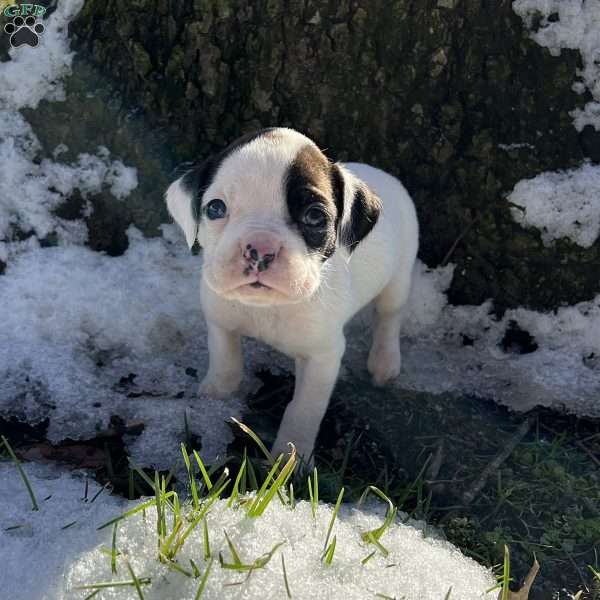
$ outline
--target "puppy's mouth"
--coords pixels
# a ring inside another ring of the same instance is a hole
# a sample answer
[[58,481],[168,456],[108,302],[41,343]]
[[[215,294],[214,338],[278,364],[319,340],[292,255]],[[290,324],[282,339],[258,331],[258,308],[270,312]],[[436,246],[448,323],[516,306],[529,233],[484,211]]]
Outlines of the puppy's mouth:
[[249,293],[253,295],[257,293],[262,293],[281,294],[287,296],[288,294],[279,289],[275,286],[260,280],[256,280],[244,283],[243,283],[235,288],[232,292],[243,293]]
[[273,289],[269,286],[257,281],[254,282],[250,284],[246,284],[253,288],[258,289],[264,288],[265,289]]

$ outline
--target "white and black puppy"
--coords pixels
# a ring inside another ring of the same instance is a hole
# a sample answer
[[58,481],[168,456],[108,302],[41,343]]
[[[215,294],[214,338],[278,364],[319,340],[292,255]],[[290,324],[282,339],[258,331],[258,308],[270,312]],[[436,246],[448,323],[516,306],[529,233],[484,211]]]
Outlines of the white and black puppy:
[[208,328],[209,366],[200,391],[214,396],[234,393],[243,379],[241,336],[256,337],[295,359],[296,381],[293,399],[286,409],[273,449],[275,454],[286,450],[288,442],[293,442],[301,456],[310,461],[319,428],[335,384],[345,348],[344,326],[357,311],[373,300],[375,305],[373,340],[367,366],[377,386],[399,375],[401,363],[400,344],[401,308],[407,300],[418,246],[418,225],[413,202],[399,180],[368,165],[331,163],[311,140],[291,128],[270,128],[242,137],[219,154],[194,167],[170,186],[165,196],[169,212],[184,232],[190,248],[197,239],[203,249],[203,270],[200,297]]

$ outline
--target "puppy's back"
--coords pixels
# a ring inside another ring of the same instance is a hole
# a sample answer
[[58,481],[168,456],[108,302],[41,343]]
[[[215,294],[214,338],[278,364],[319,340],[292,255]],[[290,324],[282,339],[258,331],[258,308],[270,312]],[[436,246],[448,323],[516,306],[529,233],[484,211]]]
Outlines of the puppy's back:
[[407,191],[398,179],[381,170],[362,163],[344,163],[342,166],[353,175],[365,183],[381,199],[382,211],[376,224],[372,231],[358,246],[351,256],[349,264],[357,306],[356,311],[366,304],[394,278],[399,276],[409,284],[418,248],[419,228],[414,204]]

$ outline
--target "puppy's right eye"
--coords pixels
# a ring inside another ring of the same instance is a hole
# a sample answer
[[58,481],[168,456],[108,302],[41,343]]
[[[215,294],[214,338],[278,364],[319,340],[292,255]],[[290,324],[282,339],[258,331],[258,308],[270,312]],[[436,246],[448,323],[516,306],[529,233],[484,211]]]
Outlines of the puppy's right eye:
[[208,219],[213,220],[221,219],[225,217],[227,212],[227,208],[225,204],[222,200],[218,199],[213,199],[206,205],[204,211]]

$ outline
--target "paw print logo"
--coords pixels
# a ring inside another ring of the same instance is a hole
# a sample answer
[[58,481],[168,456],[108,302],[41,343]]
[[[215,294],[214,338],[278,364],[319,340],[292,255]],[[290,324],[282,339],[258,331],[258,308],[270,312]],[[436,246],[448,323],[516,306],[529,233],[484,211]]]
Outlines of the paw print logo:
[[12,22],[7,23],[4,27],[4,31],[10,35],[10,43],[12,47],[16,48],[24,45],[28,45],[35,48],[39,42],[39,37],[45,30],[43,23],[38,23],[36,17],[30,15],[25,18],[21,16],[17,16],[13,18]]

